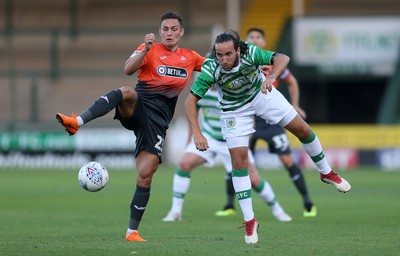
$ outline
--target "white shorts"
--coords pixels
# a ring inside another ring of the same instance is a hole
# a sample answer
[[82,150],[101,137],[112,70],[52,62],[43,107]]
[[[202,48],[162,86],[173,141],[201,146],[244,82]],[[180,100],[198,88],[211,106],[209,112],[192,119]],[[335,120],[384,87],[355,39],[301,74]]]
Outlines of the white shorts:
[[[221,124],[222,133],[225,139],[232,137],[242,137],[242,138],[244,144],[247,136],[255,132],[253,116],[256,115],[264,119],[268,124],[277,124],[283,127],[287,125],[298,113],[280,92],[273,87],[271,91],[264,95],[261,90],[251,102],[234,111],[222,111],[220,120]],[[243,144],[238,142],[236,143]],[[232,148],[230,144],[230,148]]]
[[[202,158],[206,161],[205,166],[210,167],[214,167],[217,157],[221,160],[224,167],[229,174],[232,170],[232,166],[231,159],[228,147],[226,142],[217,140],[213,138],[206,134],[203,134],[208,142],[209,148],[205,151],[200,151],[196,149],[193,139],[187,146],[184,153],[188,152],[192,153]],[[254,156],[249,149],[248,154],[249,162],[255,164]]]

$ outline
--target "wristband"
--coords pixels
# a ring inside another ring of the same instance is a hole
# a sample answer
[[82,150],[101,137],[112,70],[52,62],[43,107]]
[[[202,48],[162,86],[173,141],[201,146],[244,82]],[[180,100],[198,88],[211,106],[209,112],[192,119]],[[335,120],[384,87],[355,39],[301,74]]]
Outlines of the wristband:
[[267,78],[271,78],[276,79],[276,76],[275,75],[271,75]]

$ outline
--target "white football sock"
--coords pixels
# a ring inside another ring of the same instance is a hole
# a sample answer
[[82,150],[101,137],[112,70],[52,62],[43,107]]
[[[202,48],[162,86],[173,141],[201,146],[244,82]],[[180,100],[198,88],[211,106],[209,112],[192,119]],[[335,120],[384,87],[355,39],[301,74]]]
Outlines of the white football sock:
[[256,192],[261,199],[270,207],[272,212],[275,215],[285,211],[283,209],[280,205],[276,198],[271,186],[270,185],[267,181],[263,180],[262,180],[259,187],[262,190],[259,192],[258,193],[256,189]]
[[[238,201],[244,216],[244,220],[247,221],[254,219],[254,213],[252,205],[251,190],[251,183],[250,178],[248,174],[248,170],[244,170],[233,170],[232,173],[232,180],[235,191],[238,198]],[[247,173],[247,175],[243,174]]]
[[302,145],[304,149],[311,158],[317,167],[320,173],[324,174],[328,174],[332,169],[328,163],[326,158],[324,154],[322,146],[318,138],[314,133],[313,135],[315,136],[314,140],[308,143],[302,143]]
[[77,119],[77,123],[79,127],[83,125],[84,123],[83,119],[79,116],[77,116],[76,119]]
[[135,230],[128,228],[127,231],[128,234],[131,234],[133,232],[137,232],[137,230]]
[[188,176],[184,176],[178,175],[184,173],[184,172],[178,170],[175,174],[173,180],[173,188],[172,205],[171,210],[172,212],[181,214],[183,210],[184,197],[187,192],[188,192],[190,185],[190,179]]

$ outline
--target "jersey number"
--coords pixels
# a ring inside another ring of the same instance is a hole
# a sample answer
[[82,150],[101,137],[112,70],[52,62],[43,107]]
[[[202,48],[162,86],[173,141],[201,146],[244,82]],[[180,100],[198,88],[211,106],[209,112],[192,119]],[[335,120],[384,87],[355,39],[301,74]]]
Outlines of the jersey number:
[[281,134],[273,137],[272,139],[275,145],[275,148],[282,150],[280,151],[285,151],[289,146],[289,142],[288,138],[286,134]]
[[163,148],[164,138],[159,135],[157,135],[157,138],[160,140],[155,144],[155,148],[161,152],[163,151]]

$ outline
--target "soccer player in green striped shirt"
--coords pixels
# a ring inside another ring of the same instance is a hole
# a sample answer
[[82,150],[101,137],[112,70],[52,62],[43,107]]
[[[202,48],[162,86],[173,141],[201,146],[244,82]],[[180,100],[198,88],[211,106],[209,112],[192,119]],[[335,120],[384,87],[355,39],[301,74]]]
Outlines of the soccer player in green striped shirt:
[[[238,33],[234,31],[222,33],[216,37],[211,55],[204,61],[200,74],[193,85],[185,103],[187,116],[193,132],[194,141],[197,149],[201,151],[207,150],[208,146],[207,140],[202,134],[197,118],[197,101],[202,98],[212,85],[216,86],[219,96],[219,103],[222,110],[221,117],[221,129],[231,154],[233,170],[232,171],[233,183],[244,218],[246,228],[245,243],[258,243],[258,223],[254,215],[251,193],[251,184],[248,172],[248,147],[250,135],[254,133],[253,122],[254,114],[260,117],[270,124],[278,124],[294,134],[302,143],[304,149],[314,162],[320,173],[321,180],[332,185],[341,192],[348,192],[351,188],[350,184],[334,172],[327,161],[321,144],[316,135],[305,121],[298,115],[296,111],[279,91],[274,88],[273,83],[278,76],[284,71],[289,61],[289,57],[283,54],[263,50],[254,45],[241,41]],[[260,65],[273,65],[270,75],[266,78],[261,74]]]

